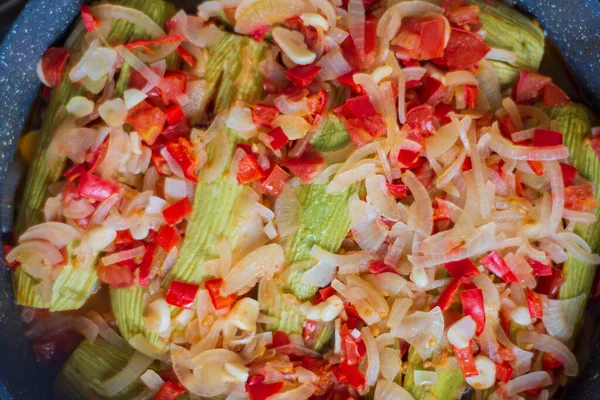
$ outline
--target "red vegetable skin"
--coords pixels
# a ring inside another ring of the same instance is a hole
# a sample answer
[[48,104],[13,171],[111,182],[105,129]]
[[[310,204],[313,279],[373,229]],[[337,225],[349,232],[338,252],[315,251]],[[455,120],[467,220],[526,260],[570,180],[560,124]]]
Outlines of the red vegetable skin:
[[476,266],[469,258],[460,260],[446,263],[443,265],[453,278],[459,278],[465,276],[475,276],[480,273]]
[[545,107],[561,106],[569,103],[570,101],[569,97],[557,86],[551,82],[545,85],[542,94],[542,100]]
[[250,154],[246,154],[240,162],[238,169],[237,176],[237,180],[239,184],[244,184],[252,182],[264,178],[265,174],[258,162],[254,156]]
[[354,82],[354,74],[358,72],[356,71],[351,71],[341,76],[336,79],[339,83],[349,86],[351,89],[352,93],[357,94],[362,94],[363,92],[362,87]]
[[124,288],[132,286],[134,283],[134,274],[132,270],[127,266],[119,264],[115,264],[108,266],[100,264],[97,269],[97,274],[100,281],[105,283],[114,288]]
[[67,60],[70,53],[69,50],[53,47],[49,47],[41,58],[39,67],[41,71],[47,86],[53,88],[58,86],[62,81],[62,75],[66,66]]
[[197,285],[173,280],[170,285],[165,299],[167,303],[173,306],[189,309],[191,308],[194,302],[199,286]]
[[474,109],[476,107],[478,95],[478,90],[477,86],[469,85],[464,85],[465,98],[466,104],[466,108],[470,109]]
[[408,188],[403,184],[397,184],[387,183],[386,181],[386,188],[389,194],[395,198],[396,200],[400,200],[405,199],[408,195]]
[[177,105],[174,105],[170,106],[164,110],[166,116],[167,122],[169,125],[173,125],[180,121],[180,120],[184,118],[185,115],[183,110],[181,106]]
[[345,360],[343,360],[334,371],[334,373],[338,381],[344,383],[348,383],[352,386],[360,391],[364,389],[365,382],[365,378],[360,371],[356,365],[351,365]]
[[210,298],[212,303],[216,310],[221,310],[230,308],[236,303],[237,297],[234,293],[227,296],[223,296],[219,293],[223,283],[223,279],[218,278],[210,280],[204,282],[206,288],[209,293]]
[[15,247],[8,245],[4,244],[3,247],[3,252],[5,259],[4,258],[5,264],[9,269],[14,269],[20,266],[20,263],[17,261],[10,263],[6,260],[6,255]]
[[183,199],[166,208],[162,212],[163,216],[168,225],[174,225],[182,221],[186,217],[191,214],[192,210],[192,206],[190,201],[187,197]]
[[157,248],[157,244],[152,243],[147,246],[141,263],[139,267],[139,276],[138,281],[140,286],[147,287],[149,283],[149,276],[152,263]]
[[557,146],[563,144],[563,137],[561,133],[555,131],[543,129],[537,129],[534,131],[533,146],[540,147]]
[[340,330],[341,346],[342,352],[344,355],[344,360],[350,365],[355,365],[365,356],[366,352],[366,346],[363,339],[360,336],[357,340],[352,336],[351,331],[345,323]]
[[590,212],[595,210],[600,204],[595,198],[591,184],[583,184],[581,185],[573,185],[565,188],[565,208],[570,210]]
[[516,102],[521,104],[534,102],[539,98],[541,90],[549,83],[551,82],[551,78],[533,72],[525,71],[520,71],[519,79],[518,81],[513,89],[513,96]]
[[177,47],[176,51],[177,53],[186,64],[192,68],[196,67],[196,61],[190,52],[187,51],[184,47],[180,45],[180,46]]
[[529,263],[532,268],[534,276],[551,276],[552,274],[552,267],[549,265],[544,264],[538,261],[533,259],[529,259]]
[[286,76],[295,86],[303,88],[307,87],[316,77],[320,71],[321,67],[314,64],[310,64],[308,65],[297,65],[286,71]]
[[167,150],[169,153],[181,168],[185,178],[193,182],[199,182],[195,172],[198,165],[198,161],[196,153],[194,150],[193,146],[189,140],[183,137],[179,137],[174,141],[167,143]]
[[510,380],[514,370],[510,365],[505,362],[501,363],[495,363],[496,367],[496,378],[500,381],[506,383]]
[[176,102],[178,97],[186,93],[187,79],[185,72],[181,71],[167,71],[164,76],[160,88],[154,88],[151,92],[158,90],[158,93],[161,97],[164,104],[168,105],[173,102]]
[[129,50],[134,50],[139,49],[143,50],[146,54],[153,54],[154,52],[150,47],[163,45],[168,44],[172,44],[180,42],[187,41],[187,40],[184,36],[177,34],[171,34],[159,38],[154,40],[138,39],[132,40],[124,46]]
[[314,341],[317,337],[318,325],[317,321],[311,320],[305,320],[302,324],[303,329],[302,332],[302,336],[305,342],[310,342]]
[[273,150],[278,150],[285,146],[289,141],[289,139],[281,127],[277,127],[268,132],[268,136],[269,136],[271,140],[269,144]]
[[321,155],[309,145],[307,147],[300,157],[294,158],[289,158],[281,164],[284,167],[293,173],[303,184],[310,184],[318,172],[321,165],[323,165],[324,161]]
[[278,196],[281,191],[282,191],[285,184],[290,178],[290,175],[279,166],[280,165],[275,164],[272,169],[268,172],[266,177],[261,183],[260,187],[262,191],[269,194],[273,196]]
[[369,271],[373,274],[379,274],[388,272],[395,273],[397,272],[391,267],[383,262],[383,260],[376,260],[371,262],[370,262],[368,266]]
[[420,17],[416,18],[410,18],[402,23],[398,38],[401,43],[399,45],[407,51],[410,58],[418,60],[427,60],[442,57],[444,50],[444,43],[445,23],[443,19],[438,17]]
[[377,114],[376,110],[372,104],[368,95],[362,95],[347,100],[345,104],[346,110],[350,113],[352,118],[365,118],[370,117]]
[[179,243],[180,236],[176,229],[171,226],[165,226],[157,233],[156,240],[158,245],[166,251],[168,252]]
[[184,387],[168,380],[162,387],[156,395],[155,394],[154,400],[174,400],[176,399],[187,391]]
[[478,375],[478,372],[476,367],[474,358],[470,346],[467,346],[463,348],[456,348],[455,346],[451,346],[453,351],[457,358],[460,367],[464,377],[470,377]]
[[[449,96],[449,92],[450,88],[444,86],[442,82],[428,75],[422,79],[422,84],[421,88],[418,93],[418,97],[421,102],[429,104],[433,106],[439,106]],[[408,104],[406,109],[409,109]],[[449,111],[454,111],[453,109]]]
[[545,370],[549,370],[562,367],[563,363],[558,359],[554,357],[551,353],[544,353],[542,359],[542,368]]
[[288,335],[284,332],[278,330],[273,333],[273,339],[271,344],[266,347],[268,348],[274,348],[290,344],[291,342]]
[[544,170],[543,164],[541,161],[533,160],[527,160],[527,163],[535,175],[539,176],[543,176]]
[[254,40],[258,42],[262,41],[269,30],[270,29],[268,25],[263,25],[251,32],[249,36]]
[[261,104],[257,104],[252,107],[252,112],[253,120],[254,124],[268,128],[271,128],[273,120],[280,115],[279,111],[276,107],[269,105]]
[[417,162],[419,158],[421,151],[414,151],[406,149],[400,149],[398,153],[397,160],[401,167],[409,169],[413,167]]
[[565,187],[572,186],[577,173],[577,169],[573,166],[565,163],[560,163],[561,171],[562,176],[564,185]]
[[505,282],[508,283],[517,282],[517,279],[513,272],[511,271],[504,260],[496,251],[492,251],[492,252],[482,259],[481,262],[488,270],[499,277]]
[[315,300],[314,303],[315,305],[319,304],[335,294],[337,292],[330,286],[328,286],[318,291],[318,296]]
[[535,289],[536,293],[547,295],[550,298],[556,298],[559,290],[564,280],[563,276],[562,271],[554,267],[550,267],[551,269],[551,275],[543,276],[539,276],[537,285]]
[[460,70],[469,67],[484,58],[490,49],[481,37],[472,32],[453,27],[451,31],[450,38],[444,52],[444,55],[441,59],[441,64],[446,65],[451,70]]
[[479,335],[483,332],[485,325],[486,318],[485,313],[483,291],[478,288],[474,289],[465,290],[461,292],[461,300],[463,308],[463,313],[465,316],[470,315],[477,325],[476,334]]
[[459,291],[462,286],[464,286],[468,289],[474,289],[475,285],[469,280],[465,277],[461,277],[453,280],[448,286],[441,294],[437,302],[434,306],[439,306],[442,312],[446,310],[451,306],[454,301],[455,294]]
[[445,14],[449,20],[452,24],[460,26],[473,24],[477,24],[479,21],[478,15],[479,11],[479,7],[476,5],[469,6],[463,4],[457,7],[445,8]]
[[274,395],[280,392],[283,386],[283,381],[272,383],[263,383],[265,377],[262,375],[257,375],[250,377],[246,384],[246,390],[251,400],[265,400]]
[[86,171],[85,171],[80,175],[78,189],[78,194],[83,197],[93,200],[102,201],[106,199],[115,193],[119,192],[120,188],[116,185],[95,176]]
[[130,109],[127,117],[126,122],[130,124],[140,137],[143,140],[149,145],[153,145],[162,131],[166,121],[167,121],[167,117],[161,109],[153,106],[147,101],[143,101],[131,109]]
[[95,17],[93,15],[89,6],[81,4],[80,7],[82,21],[86,30],[89,32],[92,32],[96,30],[100,27],[100,21]]
[[408,124],[415,124],[419,129],[420,133],[423,137],[427,137],[435,134],[436,130],[433,120],[434,110],[432,106],[428,104],[418,106],[411,109],[406,115],[405,122]]
[[538,295],[530,289],[526,287],[526,294],[527,302],[529,313],[532,319],[541,318],[543,317],[543,309],[542,302]]

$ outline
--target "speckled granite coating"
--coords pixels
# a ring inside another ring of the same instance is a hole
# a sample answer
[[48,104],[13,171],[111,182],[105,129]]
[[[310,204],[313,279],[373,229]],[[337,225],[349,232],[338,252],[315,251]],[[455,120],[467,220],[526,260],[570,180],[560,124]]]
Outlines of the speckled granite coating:
[[[0,51],[0,187],[4,187],[4,181],[16,147],[16,140],[39,88],[34,67],[46,48],[63,35],[78,11],[78,0],[31,0],[2,44]],[[560,48],[589,102],[600,113],[600,2],[596,0],[518,0],[518,5],[538,19],[548,35]],[[29,345],[25,341],[12,298],[9,273],[0,260],[0,398],[4,400],[52,399],[51,389],[52,378],[45,369],[38,365]],[[588,368],[584,371],[580,380],[563,393],[564,399],[599,399],[600,353],[596,351]],[[598,343],[598,325],[593,323],[585,328],[584,335],[577,340],[586,343]],[[593,353],[595,346],[579,346],[578,353],[582,360]],[[591,321],[598,322],[598,305],[592,305],[588,311]]]

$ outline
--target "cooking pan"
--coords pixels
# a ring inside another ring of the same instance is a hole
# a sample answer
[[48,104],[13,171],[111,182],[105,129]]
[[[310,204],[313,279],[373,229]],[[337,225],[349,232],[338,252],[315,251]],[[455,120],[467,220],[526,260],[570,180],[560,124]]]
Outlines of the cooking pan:
[[[10,195],[15,182],[9,181],[15,170],[9,175],[18,137],[27,119],[30,108],[39,92],[39,82],[35,70],[36,64],[45,49],[62,38],[79,11],[78,0],[30,0],[12,27],[8,27],[25,2],[21,0],[4,0],[0,4],[0,35],[5,35],[0,51],[0,187],[3,191],[0,227],[4,236],[12,230],[13,200]],[[600,2],[596,0],[518,0],[515,5],[537,19],[544,28],[548,39],[547,49],[540,72],[549,75],[576,101],[585,102],[600,114]],[[12,298],[10,274],[1,256],[0,267],[0,399],[7,400],[52,399],[52,383],[57,372],[40,365],[24,336],[16,306]],[[581,376],[571,380],[559,394],[559,398],[589,400],[600,398],[600,349],[598,345],[600,337],[600,300],[592,300],[587,307],[583,328],[577,338],[575,352],[580,364]],[[194,1],[175,1],[176,5],[193,9]]]

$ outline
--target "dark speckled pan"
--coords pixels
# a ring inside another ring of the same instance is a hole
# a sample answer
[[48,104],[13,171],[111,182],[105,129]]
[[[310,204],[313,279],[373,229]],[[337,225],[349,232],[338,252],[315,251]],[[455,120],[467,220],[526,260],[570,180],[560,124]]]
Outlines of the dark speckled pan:
[[[31,0],[5,39],[0,49],[0,187],[4,187],[4,182],[15,151],[17,138],[27,117],[29,109],[37,94],[39,85],[35,71],[36,63],[46,48],[62,37],[77,13],[79,0]],[[600,2],[596,0],[519,0],[517,5],[539,20],[549,38],[563,54],[565,63],[553,53],[544,58],[543,71],[562,78],[557,80],[565,85],[571,95],[585,99],[596,111],[600,113]],[[0,265],[0,398],[4,400],[14,399],[23,400],[52,398],[51,389],[53,377],[49,371],[38,364],[30,347],[25,341],[13,299],[8,269]],[[598,326],[600,306],[593,304],[588,309],[585,328],[578,340],[577,354],[581,364],[592,358],[578,380],[563,391],[562,399],[600,399],[600,353],[597,348],[599,333]],[[571,78],[565,78],[565,71],[569,71]],[[189,5],[190,1],[177,1]]]

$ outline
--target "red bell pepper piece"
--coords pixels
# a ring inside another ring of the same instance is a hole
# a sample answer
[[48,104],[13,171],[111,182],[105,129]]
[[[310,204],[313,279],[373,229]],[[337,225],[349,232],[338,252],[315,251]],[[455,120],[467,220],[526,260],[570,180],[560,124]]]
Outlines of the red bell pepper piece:
[[318,324],[317,321],[311,320],[305,320],[302,324],[303,329],[302,332],[302,336],[305,342],[310,342],[314,341],[317,337]]
[[303,116],[312,126],[316,126],[320,121],[324,113],[327,104],[328,98],[327,92],[322,88],[317,94],[307,97],[310,114]]
[[176,102],[178,97],[186,93],[187,79],[185,72],[181,71],[167,71],[162,80],[160,87],[152,89],[148,94],[150,98],[159,94],[164,104],[168,105],[172,102]]
[[75,183],[71,181],[67,181],[62,191],[63,197],[63,202],[66,206],[71,200],[76,200],[81,198],[81,197],[78,192],[78,188],[76,187]]
[[40,66],[45,82],[44,82],[49,87],[53,88],[58,86],[62,81],[62,75],[65,68],[70,51],[62,48],[50,47],[43,55],[40,61]]
[[428,60],[441,57],[444,53],[444,44],[445,22],[442,18],[430,16],[424,17],[410,18],[403,22],[400,31],[400,37],[408,33],[408,36],[415,36],[414,45],[405,49],[411,59],[422,60]]
[[517,103],[531,103],[536,101],[540,96],[540,92],[547,84],[551,83],[551,79],[547,77],[534,72],[524,71],[520,71],[520,75],[518,81],[513,89],[513,96]]
[[138,281],[140,286],[147,287],[149,283],[149,276],[152,264],[157,247],[157,244],[151,242],[146,248],[142,261],[139,266],[139,276]]
[[472,289],[461,291],[461,300],[463,308],[463,313],[465,316],[470,315],[473,319],[477,326],[476,333],[478,336],[483,332],[486,320],[483,293],[481,289],[477,288],[478,289]]
[[467,156],[461,167],[462,171],[466,172],[472,170],[472,162],[470,157],[468,156]]
[[258,162],[254,156],[250,154],[246,154],[240,162],[237,174],[237,180],[239,184],[244,184],[258,180],[264,178],[265,174]]
[[527,163],[535,175],[540,176],[544,175],[544,169],[543,164],[541,161],[533,160],[527,160]]
[[558,359],[553,356],[552,353],[544,353],[542,357],[542,368],[547,371],[552,369],[559,368],[563,366],[563,363]]
[[[422,79],[422,84],[421,88],[418,93],[418,97],[421,102],[429,104],[435,106],[441,105],[444,100],[448,97],[449,91],[450,88],[444,86],[442,82],[428,75]],[[453,112],[453,109],[449,110]]]
[[377,260],[370,262],[368,266],[369,271],[373,274],[379,274],[389,272],[393,273],[397,273],[394,269],[383,262],[383,260]]
[[134,274],[131,268],[124,265],[118,264],[114,264],[107,266],[100,264],[97,269],[97,274],[100,281],[105,283],[114,288],[124,288],[132,286],[134,283]]
[[183,137],[179,137],[177,140],[169,142],[166,147],[169,153],[181,168],[186,179],[187,179],[193,182],[199,182],[195,172],[198,165],[198,160],[192,144],[189,140]]
[[184,387],[168,380],[162,387],[156,395],[155,394],[154,400],[174,400],[176,399],[187,391]]
[[565,163],[560,163],[561,171],[562,176],[564,185],[565,187],[572,186],[577,173],[577,169],[573,166]]
[[533,146],[540,147],[555,146],[563,144],[563,137],[561,133],[556,131],[541,129],[537,129],[534,131]]
[[449,113],[454,111],[454,108],[449,104],[441,103],[437,105],[436,105],[434,109],[433,117],[437,119],[441,124],[447,124],[451,122],[451,119],[447,116]]
[[82,172],[86,171],[86,166],[84,163],[80,163],[75,165],[66,171],[63,175],[67,180],[72,182],[76,180],[81,174]]
[[350,365],[355,365],[365,356],[366,352],[366,346],[363,339],[360,337],[357,339],[352,336],[351,331],[345,323],[340,330],[341,346],[342,352],[344,355],[344,360]]
[[469,280],[465,277],[461,277],[453,280],[448,286],[441,294],[437,302],[434,306],[439,306],[442,312],[448,309],[454,301],[455,294],[459,291],[462,286],[464,286],[468,289],[474,289],[475,285]]
[[314,64],[307,65],[298,65],[286,71],[286,76],[295,86],[303,88],[307,87],[316,77],[322,68]]
[[184,36],[177,34],[170,34],[154,40],[138,39],[133,40],[124,46],[129,50],[142,49],[145,53],[149,54],[153,54],[154,52],[150,47],[157,46],[166,44],[170,44],[179,43],[187,40]]
[[290,344],[291,342],[288,335],[284,332],[278,330],[273,333],[273,337],[272,342],[269,346],[266,347],[270,348],[274,348]]
[[272,128],[272,121],[280,115],[280,111],[275,107],[270,105],[261,104],[257,104],[252,107],[252,112],[253,120],[254,124],[268,128]]
[[328,286],[318,291],[318,296],[315,300],[314,303],[315,305],[319,304],[335,294],[337,292],[330,286]]
[[532,267],[534,277],[535,276],[551,276],[552,274],[552,267],[549,265],[544,264],[534,259],[529,259],[528,261],[531,267]]
[[78,188],[78,194],[83,197],[93,200],[102,201],[109,197],[114,193],[118,193],[121,189],[117,185],[104,180],[93,175],[86,171],[84,171],[80,176]]
[[410,168],[414,166],[418,160],[420,155],[421,151],[414,151],[406,149],[400,149],[398,154],[397,159],[399,163],[402,168]]
[[527,302],[529,313],[532,319],[539,318],[543,318],[543,309],[542,302],[538,295],[530,289],[526,287],[526,294]]
[[512,119],[509,115],[504,116],[500,121],[500,126],[501,132],[503,136],[512,141],[512,139],[511,135],[516,132],[516,128]]
[[164,112],[166,117],[167,122],[169,125],[173,125],[180,121],[180,120],[184,118],[185,115],[183,110],[181,106],[177,105],[174,105],[167,107]]
[[464,85],[465,98],[466,104],[466,108],[470,109],[474,109],[476,107],[478,95],[478,90],[477,86],[469,85]]
[[517,282],[517,279],[504,260],[496,251],[492,251],[485,257],[480,261],[484,266],[494,274],[501,278],[504,282],[508,283]]
[[271,195],[276,196],[282,191],[285,184],[290,178],[290,175],[278,165],[276,163],[267,174],[266,178],[262,181],[260,187],[262,191]]
[[181,238],[179,234],[176,229],[171,226],[167,225],[160,230],[157,234],[156,239],[158,245],[166,251],[169,252],[172,248],[177,246]]
[[192,210],[192,206],[190,201],[187,197],[179,201],[166,208],[162,212],[163,216],[168,225],[174,225],[181,222],[184,218],[191,214]]
[[513,372],[514,369],[510,365],[505,362],[501,363],[495,363],[496,367],[496,379],[502,382],[506,383],[511,379]]
[[117,247],[131,244],[136,242],[136,241],[131,235],[130,230],[123,230],[121,231],[117,231],[117,235],[115,240],[115,244]]
[[564,281],[564,279],[562,271],[556,268],[551,266],[551,275],[540,276],[535,290],[537,293],[546,295],[550,298],[556,298],[558,292]]
[[352,93],[357,94],[362,94],[363,91],[361,86],[356,84],[354,81],[354,74],[358,72],[356,71],[352,71],[342,75],[336,79],[339,83],[349,86],[351,89]]
[[346,109],[348,110],[353,118],[365,118],[373,116],[377,114],[376,110],[372,104],[368,95],[363,95],[348,99],[345,104]]
[[386,188],[389,194],[389,195],[393,196],[396,200],[400,200],[405,199],[408,195],[408,189],[406,185],[402,184],[398,184],[388,183],[386,181]]
[[268,135],[271,139],[270,145],[273,150],[278,150],[285,146],[289,141],[289,139],[281,127],[277,127],[268,132]]
[[194,284],[178,281],[173,280],[170,285],[165,298],[166,302],[171,305],[176,307],[189,309],[192,307],[198,291],[200,286]]
[[433,222],[447,221],[451,221],[450,214],[450,210],[447,204],[443,200],[439,198],[435,198],[433,205]]
[[196,61],[190,52],[186,50],[183,46],[178,46],[176,50],[177,53],[186,64],[192,68],[196,67]]
[[160,108],[152,106],[148,101],[143,101],[131,109],[130,109],[126,120],[139,135],[141,139],[145,141],[149,145],[153,145],[159,135],[162,131],[167,118],[163,111]]
[[96,30],[100,27],[100,21],[93,15],[89,6],[82,4],[81,3],[80,8],[82,21],[86,30],[89,32],[92,32]]
[[459,278],[463,276],[475,276],[480,273],[476,266],[470,259],[466,258],[461,260],[449,262],[443,265],[453,278]]
[[361,392],[364,388],[365,382],[365,378],[360,371],[356,365],[349,364],[347,360],[343,360],[334,371],[335,376],[339,382],[344,383],[348,383],[355,388]]
[[318,172],[318,168],[325,162],[319,152],[313,149],[309,144],[300,157],[294,158],[289,158],[281,164],[299,178],[302,183],[306,184],[310,184]]
[[471,346],[467,346],[463,348],[456,348],[455,346],[451,346],[453,351],[457,358],[460,367],[464,377],[470,377],[478,375],[474,357],[471,350]]
[[255,375],[250,377],[245,387],[248,394],[251,400],[265,400],[274,395],[280,392],[282,388],[284,383],[283,381],[272,383],[263,383],[265,377],[262,375]]
[[209,293],[210,298],[213,305],[216,310],[230,309],[234,305],[237,300],[237,296],[233,293],[227,296],[221,295],[220,290],[223,284],[223,280],[219,278],[215,278],[204,282],[206,288]]
[[565,93],[565,92],[553,83],[549,82],[544,86],[542,94],[542,100],[545,107],[561,106],[569,103],[570,101],[569,97]]
[[406,123],[413,123],[417,125],[420,131],[420,133],[423,137],[427,137],[435,134],[436,130],[433,120],[433,107],[428,104],[418,106],[411,109],[406,115],[405,119]]
[[489,52],[490,48],[480,36],[472,32],[465,30],[453,27],[451,31],[450,38],[444,51],[444,55],[441,59],[439,63],[446,66],[451,70],[462,70],[476,63],[485,57],[485,55]]
[[249,36],[254,40],[258,42],[262,41],[269,30],[270,29],[268,25],[263,25],[251,32]]
[[596,209],[599,205],[598,201],[595,199],[592,187],[590,184],[583,184],[581,185],[573,185],[565,188],[565,201],[564,208],[572,210],[590,212]]

